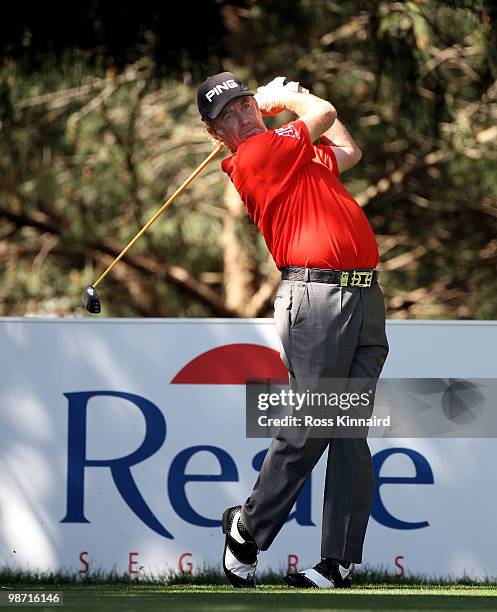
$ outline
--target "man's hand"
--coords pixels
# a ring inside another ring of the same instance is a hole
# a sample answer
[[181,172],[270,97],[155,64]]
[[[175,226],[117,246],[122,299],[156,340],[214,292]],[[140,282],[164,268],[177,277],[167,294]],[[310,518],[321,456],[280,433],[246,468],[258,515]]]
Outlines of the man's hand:
[[266,85],[258,88],[255,97],[263,116],[272,116],[282,112],[286,108],[282,101],[285,97],[284,93],[289,91],[299,93],[309,93],[309,91],[303,87],[298,82],[292,81],[288,82],[285,76],[280,76],[275,78]]
[[286,77],[282,76],[278,76],[280,77],[276,77],[266,85],[263,87],[283,87],[290,91],[293,91],[299,93],[304,93],[308,94],[309,90],[303,87],[299,82],[293,81],[288,81]]
[[273,116],[285,110],[285,106],[282,103],[282,87],[275,87],[263,86],[258,88],[254,96],[263,116]]
[[275,115],[286,109],[296,114],[307,126],[311,141],[315,140],[331,127],[336,117],[336,111],[330,103],[311,94],[305,89],[294,82],[284,85],[284,77],[277,77],[268,85],[257,89],[255,99],[261,111],[264,116]]

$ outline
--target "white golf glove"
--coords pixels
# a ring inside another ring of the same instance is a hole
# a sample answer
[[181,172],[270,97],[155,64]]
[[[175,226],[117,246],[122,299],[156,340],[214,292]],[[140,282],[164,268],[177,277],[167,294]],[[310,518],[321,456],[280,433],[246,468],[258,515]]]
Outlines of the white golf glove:
[[287,81],[286,77],[282,76],[276,77],[266,85],[263,87],[283,87],[290,90],[295,92],[308,94],[309,90],[301,86],[299,82],[293,81]]
[[274,95],[277,89],[309,94],[308,90],[300,86],[298,82],[293,81],[285,83],[286,77],[280,76],[275,78],[266,85],[258,88],[255,95],[255,98],[262,112],[263,116],[270,116],[278,114],[286,108],[280,103],[281,97],[278,95]]

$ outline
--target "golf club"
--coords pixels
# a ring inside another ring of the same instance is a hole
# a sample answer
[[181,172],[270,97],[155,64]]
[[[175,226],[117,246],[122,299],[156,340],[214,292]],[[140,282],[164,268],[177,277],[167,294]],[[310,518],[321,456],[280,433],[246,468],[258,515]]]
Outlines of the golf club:
[[173,202],[176,197],[184,190],[203,169],[222,149],[223,145],[217,145],[209,155],[190,175],[136,235],[126,246],[102,274],[97,279],[94,283],[85,287],[82,300],[85,308],[92,314],[99,314],[101,311],[101,306],[99,298],[95,288],[106,276],[133,245]]

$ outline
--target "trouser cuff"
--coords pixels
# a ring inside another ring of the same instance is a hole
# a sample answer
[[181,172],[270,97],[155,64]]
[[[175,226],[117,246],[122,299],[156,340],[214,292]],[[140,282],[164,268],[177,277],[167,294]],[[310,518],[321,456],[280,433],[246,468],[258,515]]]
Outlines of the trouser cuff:
[[322,558],[326,557],[352,563],[361,564],[362,562],[362,550],[348,550],[343,553],[343,549],[339,550],[335,549],[321,549],[321,556]]

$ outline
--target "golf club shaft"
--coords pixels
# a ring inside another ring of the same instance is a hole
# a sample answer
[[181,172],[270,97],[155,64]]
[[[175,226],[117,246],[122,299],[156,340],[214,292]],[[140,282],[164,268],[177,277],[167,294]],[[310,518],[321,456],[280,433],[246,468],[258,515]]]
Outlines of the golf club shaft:
[[222,145],[217,145],[213,151],[209,155],[184,182],[180,186],[154,215],[139,232],[125,247],[121,252],[108,267],[93,284],[92,286],[95,287],[99,284],[118,262],[144,233],[159,217],[172,203],[174,200],[190,183],[203,169],[222,149]]

